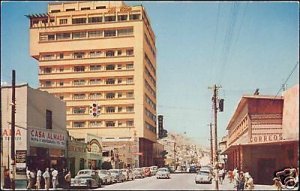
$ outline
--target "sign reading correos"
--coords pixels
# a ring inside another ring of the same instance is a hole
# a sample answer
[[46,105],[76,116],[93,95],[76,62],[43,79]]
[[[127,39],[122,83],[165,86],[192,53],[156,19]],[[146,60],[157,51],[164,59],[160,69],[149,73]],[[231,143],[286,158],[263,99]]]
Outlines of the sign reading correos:
[[28,131],[29,137],[29,141],[34,144],[45,144],[54,146],[65,147],[66,145],[66,140],[67,138],[65,133],[60,132],[50,131],[39,129],[30,129],[29,127]]

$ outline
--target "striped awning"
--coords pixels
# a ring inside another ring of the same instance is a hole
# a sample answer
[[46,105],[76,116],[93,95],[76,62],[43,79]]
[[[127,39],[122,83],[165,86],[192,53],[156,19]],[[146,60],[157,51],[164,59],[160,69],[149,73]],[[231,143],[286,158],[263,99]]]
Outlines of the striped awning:
[[25,15],[26,17],[31,19],[32,18],[46,18],[50,15],[46,13],[41,13],[43,14],[33,14]]

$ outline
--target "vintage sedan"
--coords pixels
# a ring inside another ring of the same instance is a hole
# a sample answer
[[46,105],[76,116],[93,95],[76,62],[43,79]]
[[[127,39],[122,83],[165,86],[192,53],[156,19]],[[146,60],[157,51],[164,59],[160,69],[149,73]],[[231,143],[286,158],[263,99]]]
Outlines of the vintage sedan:
[[81,188],[83,187],[88,188],[94,188],[101,187],[101,181],[100,179],[97,171],[89,169],[84,169],[86,170],[80,170],[75,177],[71,179],[71,188]]
[[145,177],[144,172],[142,168],[134,168],[133,171],[134,178],[144,178]]
[[150,168],[151,176],[155,176],[157,172],[158,167],[156,166],[151,166]]
[[109,171],[116,181],[117,182],[124,182],[126,179],[121,170],[119,169],[110,169]]
[[150,167],[142,167],[142,168],[144,172],[145,177],[150,177],[151,175]]
[[170,172],[168,168],[159,168],[156,174],[156,177],[157,179],[164,178],[170,179]]
[[114,180],[109,171],[107,170],[101,169],[103,170],[98,170],[98,174],[101,180],[102,184],[107,184],[105,185],[109,184],[111,184],[115,181]]
[[195,182],[196,184],[203,183],[210,183],[211,185],[212,181],[212,175],[210,170],[205,170],[201,169],[203,170],[200,169],[200,170],[195,177]]

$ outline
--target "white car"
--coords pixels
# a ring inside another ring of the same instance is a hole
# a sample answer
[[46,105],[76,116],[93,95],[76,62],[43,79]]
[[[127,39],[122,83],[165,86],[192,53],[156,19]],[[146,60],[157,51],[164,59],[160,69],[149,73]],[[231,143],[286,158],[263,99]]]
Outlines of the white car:
[[195,182],[196,184],[201,183],[210,183],[211,185],[212,181],[212,175],[210,171],[208,170],[200,170],[195,177]]
[[170,172],[168,168],[160,168],[157,170],[156,177],[157,179],[164,178],[170,179]]
[[98,174],[101,179],[102,183],[105,184],[112,184],[114,182],[113,178],[108,170],[104,170],[104,169],[102,170],[98,170]]
[[156,166],[151,166],[150,168],[151,176],[152,176],[156,175],[158,167]]
[[101,187],[101,181],[97,171],[89,169],[83,169],[85,170],[80,170],[75,177],[71,179],[71,187],[73,188],[84,187],[89,189],[94,188]]

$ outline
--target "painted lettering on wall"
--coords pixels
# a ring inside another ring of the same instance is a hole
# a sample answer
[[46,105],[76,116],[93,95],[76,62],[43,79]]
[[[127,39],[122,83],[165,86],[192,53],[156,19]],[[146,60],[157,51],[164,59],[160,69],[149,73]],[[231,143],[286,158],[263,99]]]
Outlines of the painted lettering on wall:
[[31,142],[40,143],[48,144],[52,145],[61,146],[65,146],[66,144],[66,138],[64,134],[62,133],[53,132],[36,129],[31,129],[30,132],[30,140]]
[[264,134],[262,135],[252,135],[251,139],[250,140],[251,143],[255,143],[270,142],[274,142],[278,141],[283,140],[282,134]]

